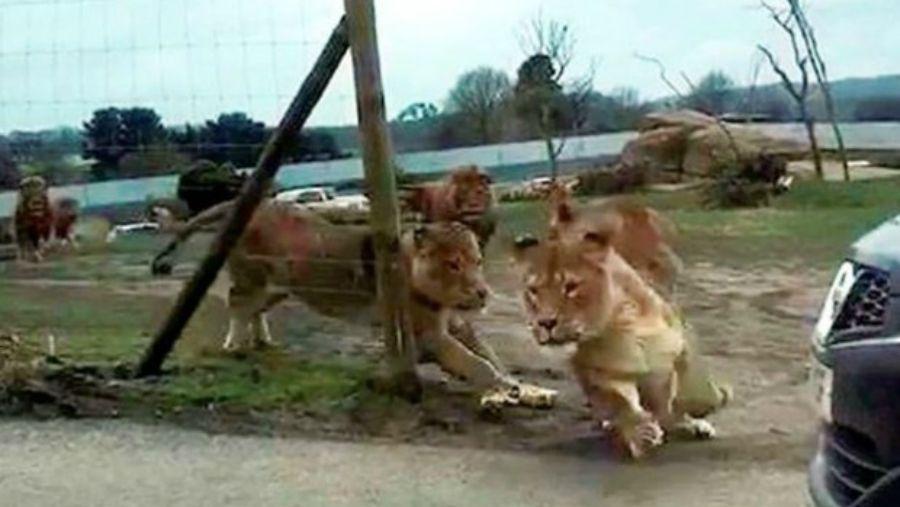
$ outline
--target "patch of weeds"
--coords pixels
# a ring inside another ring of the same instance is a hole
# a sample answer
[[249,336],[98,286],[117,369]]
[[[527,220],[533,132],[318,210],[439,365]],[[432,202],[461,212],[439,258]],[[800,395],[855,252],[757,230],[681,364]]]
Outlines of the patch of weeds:
[[163,380],[155,392],[163,406],[171,408],[182,406],[202,406],[210,404],[240,408],[269,409],[299,406],[309,409],[326,409],[336,406],[364,388],[365,380],[371,375],[372,366],[364,361],[342,360],[310,360],[299,358],[287,352],[273,350],[253,353],[242,360],[231,358],[205,358],[183,365],[177,374]]

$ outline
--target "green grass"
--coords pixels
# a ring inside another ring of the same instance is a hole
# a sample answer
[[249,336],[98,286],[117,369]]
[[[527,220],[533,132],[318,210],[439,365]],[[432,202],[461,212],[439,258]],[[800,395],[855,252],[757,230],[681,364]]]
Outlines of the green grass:
[[[172,296],[122,292],[123,287],[140,287],[142,282],[150,279],[146,264],[161,242],[159,238],[134,236],[109,246],[96,244],[76,256],[56,258],[39,267],[21,268],[12,263],[0,264],[0,331],[16,331],[37,350],[45,350],[49,332],[57,337],[58,355],[68,362],[97,364],[136,363],[172,303]],[[736,210],[703,210],[698,192],[648,192],[635,196],[674,220],[680,229],[679,251],[688,262],[709,262],[746,269],[758,267],[831,269],[857,236],[900,211],[900,179],[849,183],[802,182],[767,208]],[[165,407],[200,406],[211,403],[249,409],[341,407],[343,401],[361,391],[361,382],[371,374],[373,365],[368,359],[337,357],[305,348],[303,353],[289,347],[249,354],[241,360],[219,353],[225,313],[220,299],[208,298],[190,323],[168,364],[179,368],[154,386],[152,403]],[[546,225],[546,211],[542,203],[518,202],[499,205],[500,229],[488,255],[499,260],[516,234],[542,231]],[[286,324],[289,337],[322,331],[312,319],[294,319]],[[90,281],[87,285],[33,285],[35,279]],[[183,259],[197,258],[206,248],[199,241],[186,249]],[[15,278],[33,280],[31,285],[14,284]],[[146,399],[135,397],[134,403],[147,403]]]
[[[669,192],[648,192],[637,195],[635,199],[654,207],[676,222],[680,231],[679,250],[688,261],[712,262],[735,267],[773,264],[828,268],[840,259],[854,240],[871,228],[900,212],[900,178],[845,183],[837,182],[800,182],[789,193],[776,199],[770,208],[731,210],[703,210],[699,191]],[[543,203],[521,202],[500,206],[500,223],[511,235],[542,230],[547,224]]]
[[[224,310],[220,301],[207,299],[192,321],[166,365],[176,367],[177,374],[168,376],[156,384],[150,399],[154,405],[166,408],[214,403],[237,408],[271,409],[289,406],[310,410],[333,407],[357,392],[372,366],[359,359],[305,357],[295,351],[278,349],[251,353],[241,358],[226,356],[220,352]],[[29,351],[48,352],[48,334],[55,336],[57,356],[67,363],[94,365],[111,369],[117,363],[135,364],[149,343],[152,335],[171,305],[171,298],[118,293],[101,285],[82,287],[47,287],[0,282],[0,331],[16,333],[23,339]],[[124,397],[127,403],[146,403],[142,393]]]
[[336,360],[311,361],[300,359],[287,352],[270,351],[254,353],[240,361],[229,358],[201,360],[161,383],[161,393],[164,404],[171,406],[217,404],[227,406],[262,409],[289,406],[302,406],[307,409],[327,408],[348,398],[360,391],[365,380],[371,374],[372,366],[362,361]]

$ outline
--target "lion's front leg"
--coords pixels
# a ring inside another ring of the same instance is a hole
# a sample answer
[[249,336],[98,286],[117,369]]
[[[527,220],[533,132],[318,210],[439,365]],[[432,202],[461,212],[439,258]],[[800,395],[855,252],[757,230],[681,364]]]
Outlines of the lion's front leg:
[[601,423],[610,425],[618,442],[631,458],[641,458],[649,451],[663,443],[664,431],[654,414],[644,409],[637,382],[625,376],[611,376],[595,370],[585,369],[576,369],[576,374],[590,405],[594,417]]
[[269,346],[273,341],[271,337],[265,315],[266,310],[287,296],[283,294],[271,294],[263,287],[257,287],[252,289],[232,287],[228,294],[229,328],[222,347],[226,350],[231,351],[240,349],[250,343],[257,346]]
[[494,372],[490,385],[485,385],[489,389],[482,397],[481,403],[484,409],[497,409],[503,406],[512,406],[521,405],[536,408],[549,408],[554,405],[558,393],[554,390],[520,382],[509,374],[494,350],[478,337],[471,323],[455,314],[449,321],[449,334],[472,354],[480,360],[488,363]]

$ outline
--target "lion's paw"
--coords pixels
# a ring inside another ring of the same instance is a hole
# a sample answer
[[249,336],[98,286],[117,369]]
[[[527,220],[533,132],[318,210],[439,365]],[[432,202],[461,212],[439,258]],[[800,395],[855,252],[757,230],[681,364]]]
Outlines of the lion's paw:
[[684,428],[686,432],[696,440],[709,440],[716,437],[716,429],[710,422],[704,419],[692,419],[686,423]]
[[558,391],[551,389],[529,384],[520,384],[518,387],[518,399],[520,404],[527,407],[541,409],[547,409],[551,408],[555,405],[558,395]]
[[628,432],[625,436],[625,443],[628,451],[632,458],[639,459],[645,456],[650,450],[663,444],[665,434],[662,428],[656,420],[649,419],[639,423]]
[[480,407],[483,412],[497,412],[506,406],[514,406],[518,404],[518,399],[509,387],[501,387],[487,391],[481,396],[480,403]]
[[671,436],[678,439],[695,440],[709,440],[715,438],[717,434],[715,427],[708,420],[697,418],[687,418],[668,429]]

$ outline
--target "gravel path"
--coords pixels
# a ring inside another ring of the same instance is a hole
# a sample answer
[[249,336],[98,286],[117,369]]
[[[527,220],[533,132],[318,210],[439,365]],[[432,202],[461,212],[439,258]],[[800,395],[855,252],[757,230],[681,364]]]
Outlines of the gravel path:
[[460,505],[469,507],[601,505],[605,507],[630,506],[776,506],[803,505],[804,475],[796,471],[743,469],[730,471],[706,464],[684,464],[675,459],[637,465],[616,465],[583,453],[531,454],[464,449],[215,436],[164,426],[147,426],[115,421],[57,421],[51,422],[0,421],[0,504],[14,506],[250,506]]

